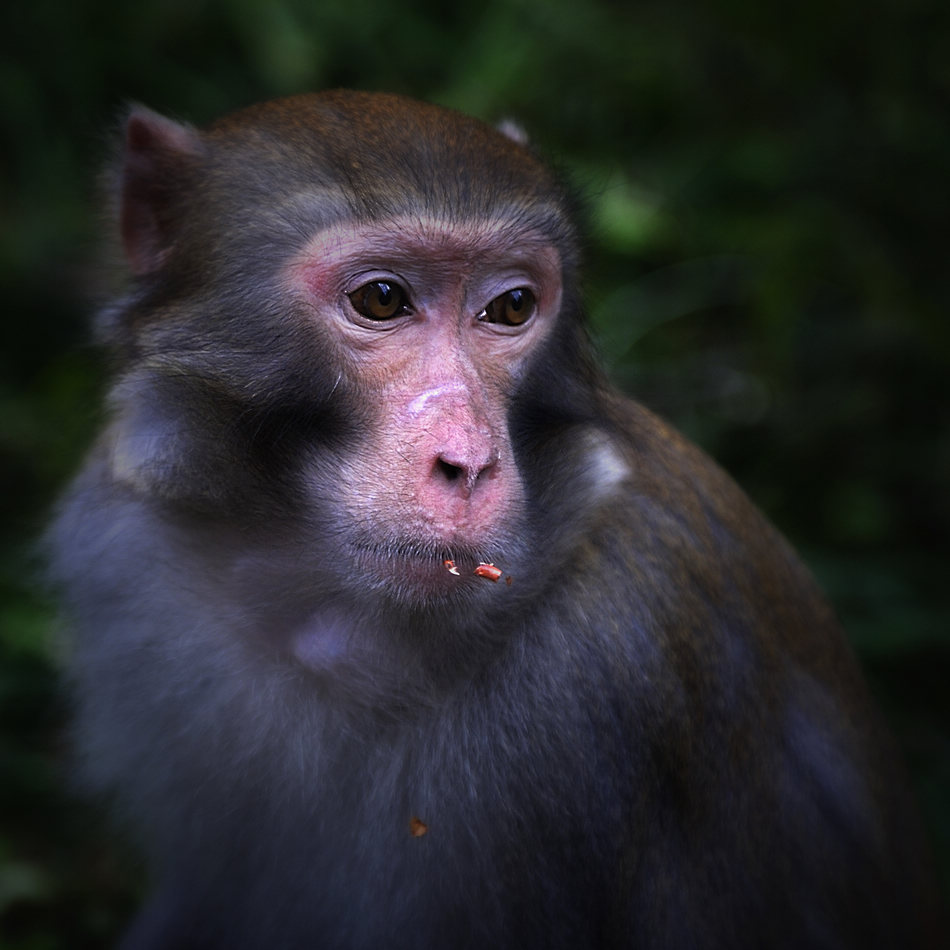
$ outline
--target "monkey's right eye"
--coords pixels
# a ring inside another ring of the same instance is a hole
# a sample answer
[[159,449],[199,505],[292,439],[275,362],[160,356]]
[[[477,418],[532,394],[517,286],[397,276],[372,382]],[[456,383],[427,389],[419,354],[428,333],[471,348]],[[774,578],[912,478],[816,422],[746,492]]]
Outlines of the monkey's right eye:
[[356,312],[372,321],[385,321],[409,312],[408,296],[400,285],[386,281],[373,281],[348,294],[349,299]]

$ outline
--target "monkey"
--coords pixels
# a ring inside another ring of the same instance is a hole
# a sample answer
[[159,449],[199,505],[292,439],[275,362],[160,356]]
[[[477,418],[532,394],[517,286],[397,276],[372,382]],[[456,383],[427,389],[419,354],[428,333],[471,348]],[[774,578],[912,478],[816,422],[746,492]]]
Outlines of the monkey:
[[104,428],[60,505],[49,533],[50,570],[70,632],[66,676],[75,711],[73,733],[82,788],[107,800],[144,855],[152,890],[121,944],[126,950],[300,948],[850,948],[937,947],[942,914],[906,779],[833,611],[789,545],[724,472],[699,449],[609,382],[592,343],[581,294],[582,236],[575,193],[518,132],[391,94],[329,90],[246,107],[200,130],[135,105],[128,114],[111,182],[116,235],[129,279],[99,314],[98,331],[114,367]]

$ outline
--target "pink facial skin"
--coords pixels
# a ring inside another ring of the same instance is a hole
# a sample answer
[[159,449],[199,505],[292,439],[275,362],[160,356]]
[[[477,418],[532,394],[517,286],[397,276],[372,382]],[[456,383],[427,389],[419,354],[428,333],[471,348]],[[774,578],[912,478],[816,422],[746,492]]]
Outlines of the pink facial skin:
[[[332,227],[315,236],[288,269],[287,279],[306,316],[329,330],[343,358],[347,381],[373,395],[372,432],[366,431],[366,451],[344,462],[338,480],[341,499],[352,525],[356,567],[378,582],[395,582],[432,593],[459,583],[441,564],[453,557],[468,578],[480,562],[503,561],[506,530],[523,509],[524,491],[507,428],[509,402],[529,358],[552,327],[561,302],[560,260],[557,251],[534,233],[475,223],[466,228],[435,221],[412,220],[338,231]],[[379,320],[358,312],[352,299],[361,289],[379,282],[398,290],[406,306],[395,315]],[[493,302],[515,290],[529,292],[530,315],[515,325],[494,318]]]

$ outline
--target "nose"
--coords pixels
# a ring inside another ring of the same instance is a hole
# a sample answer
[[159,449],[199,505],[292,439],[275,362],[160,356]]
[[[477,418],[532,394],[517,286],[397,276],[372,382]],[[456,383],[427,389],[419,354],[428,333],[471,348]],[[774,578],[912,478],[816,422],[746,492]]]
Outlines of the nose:
[[480,483],[491,477],[498,461],[497,455],[487,441],[475,440],[467,446],[458,446],[453,450],[447,448],[438,453],[432,465],[430,476],[432,480],[446,488],[458,492],[463,498],[470,498]]

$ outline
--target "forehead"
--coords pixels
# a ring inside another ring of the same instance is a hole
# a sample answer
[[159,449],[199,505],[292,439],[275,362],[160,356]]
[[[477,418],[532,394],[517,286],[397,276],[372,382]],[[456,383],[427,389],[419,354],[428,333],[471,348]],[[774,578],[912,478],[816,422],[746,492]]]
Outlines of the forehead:
[[286,99],[263,109],[256,107],[222,120],[210,129],[209,144],[226,146],[216,150],[214,162],[233,195],[235,183],[252,202],[261,197],[298,204],[305,194],[315,199],[310,208],[324,224],[343,217],[362,223],[414,218],[426,225],[444,221],[456,230],[487,219],[545,233],[557,244],[569,238],[571,231],[560,181],[530,150],[489,125],[447,109],[406,100],[396,96],[337,92]]
[[551,236],[515,216],[490,219],[460,220],[444,215],[413,215],[366,221],[355,225],[332,225],[315,236],[315,240],[326,247],[333,247],[344,253],[351,247],[358,250],[361,256],[385,256],[396,252],[403,256],[423,254],[429,262],[442,260],[449,262],[478,257],[501,257],[511,260],[527,260],[556,251]]

